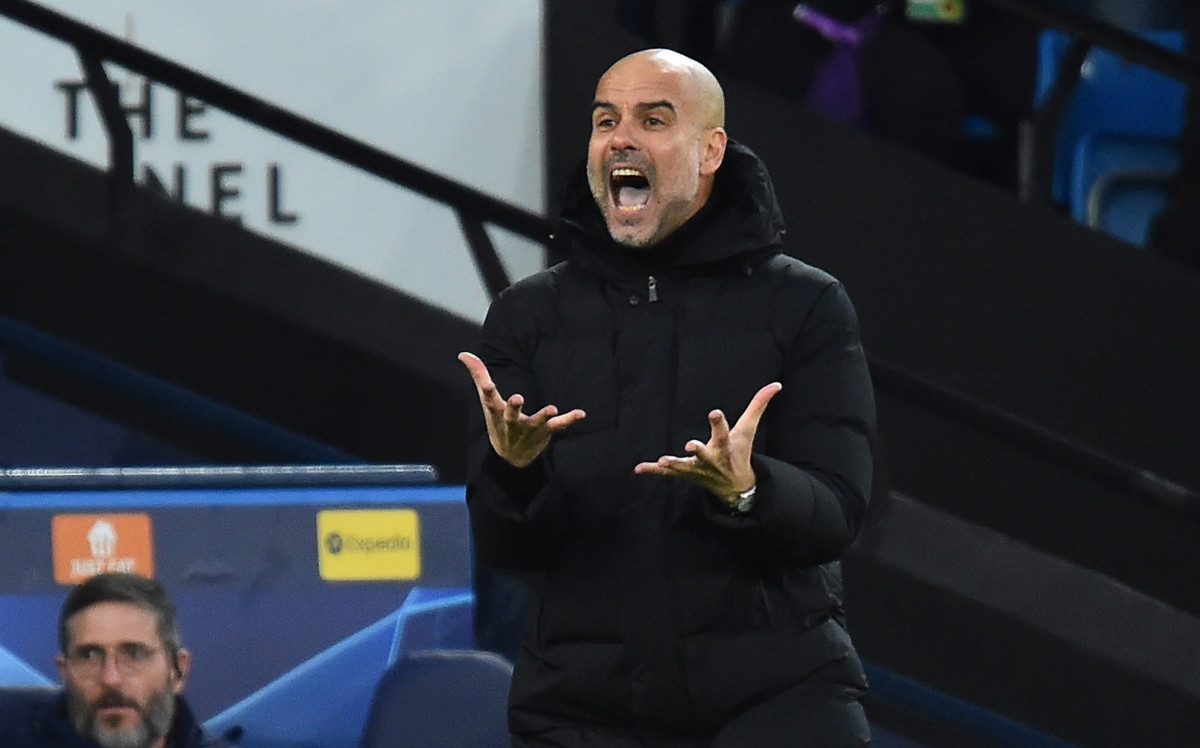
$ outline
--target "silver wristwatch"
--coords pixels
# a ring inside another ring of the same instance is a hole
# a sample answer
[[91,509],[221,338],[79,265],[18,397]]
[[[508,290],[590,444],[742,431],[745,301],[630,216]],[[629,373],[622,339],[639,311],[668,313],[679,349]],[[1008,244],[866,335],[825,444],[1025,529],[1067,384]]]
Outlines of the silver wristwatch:
[[747,512],[752,508],[756,491],[756,486],[753,486],[747,490],[739,493],[731,505],[733,512],[737,514],[742,514]]

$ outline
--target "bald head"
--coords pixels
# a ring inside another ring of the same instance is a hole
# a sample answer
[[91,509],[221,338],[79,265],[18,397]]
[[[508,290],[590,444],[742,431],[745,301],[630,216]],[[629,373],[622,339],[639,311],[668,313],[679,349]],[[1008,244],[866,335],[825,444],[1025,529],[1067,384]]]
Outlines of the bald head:
[[672,76],[678,76],[685,105],[691,108],[690,115],[698,126],[705,129],[723,127],[725,123],[725,106],[723,90],[713,73],[705,66],[693,59],[669,49],[647,49],[630,54],[613,63],[600,79],[599,88],[611,77],[632,76],[641,76],[653,71]]
[[724,96],[718,81],[706,67],[683,55],[666,49],[649,49],[624,57],[612,65],[598,81],[592,108],[592,133],[589,142],[587,169],[589,186],[614,241],[629,247],[642,248],[657,245],[698,212],[712,194],[715,175],[723,160],[727,138],[724,128]]

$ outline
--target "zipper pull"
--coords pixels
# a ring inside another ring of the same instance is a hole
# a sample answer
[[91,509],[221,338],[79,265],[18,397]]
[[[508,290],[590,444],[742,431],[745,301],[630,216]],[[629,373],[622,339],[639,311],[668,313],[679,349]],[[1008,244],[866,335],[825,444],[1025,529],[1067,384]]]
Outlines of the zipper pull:
[[653,275],[648,277],[648,302],[653,303],[658,301],[657,280]]

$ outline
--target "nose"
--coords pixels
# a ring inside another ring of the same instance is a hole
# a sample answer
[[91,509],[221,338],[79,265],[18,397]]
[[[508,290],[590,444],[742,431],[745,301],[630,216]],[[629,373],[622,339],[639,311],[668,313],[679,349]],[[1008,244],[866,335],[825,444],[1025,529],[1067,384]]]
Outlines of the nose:
[[638,145],[634,128],[629,119],[625,118],[618,122],[611,131],[609,142],[609,147],[613,150],[621,150],[636,149]]
[[114,656],[109,656],[104,658],[101,668],[100,678],[102,682],[109,684],[118,683],[123,679],[123,675],[117,665],[117,658]]

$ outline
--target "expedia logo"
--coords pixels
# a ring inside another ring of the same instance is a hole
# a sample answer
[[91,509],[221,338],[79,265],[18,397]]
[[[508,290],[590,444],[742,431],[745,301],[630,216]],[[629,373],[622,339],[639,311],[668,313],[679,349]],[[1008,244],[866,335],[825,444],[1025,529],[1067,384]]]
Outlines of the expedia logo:
[[411,549],[413,544],[413,538],[397,534],[385,537],[361,537],[353,535],[344,536],[340,533],[335,532],[326,536],[325,545],[330,554],[350,553],[365,553],[406,551]]
[[342,581],[351,580],[413,580],[420,576],[420,546],[418,513],[411,509],[391,510],[326,510],[317,513],[318,549],[321,579]]
[[328,552],[336,555],[342,552],[344,545],[342,537],[339,533],[330,533],[326,538],[325,544]]

